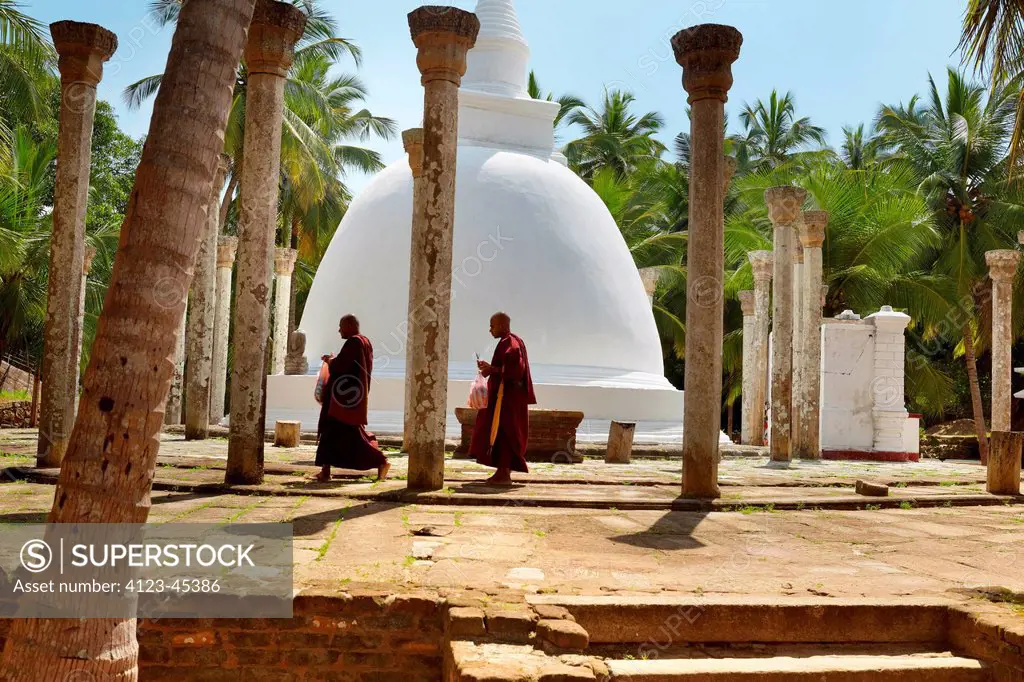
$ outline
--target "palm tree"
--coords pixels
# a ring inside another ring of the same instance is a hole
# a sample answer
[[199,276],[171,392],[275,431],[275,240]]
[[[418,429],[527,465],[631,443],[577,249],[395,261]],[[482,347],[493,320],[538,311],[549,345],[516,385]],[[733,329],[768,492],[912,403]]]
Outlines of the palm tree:
[[[1024,72],[1024,4],[1017,0],[970,0],[965,15],[960,46],[966,62],[973,61],[976,71],[980,73],[987,68],[990,72],[993,85],[1004,85],[1011,80],[1017,80]],[[1009,164],[1012,175],[1017,166],[1017,160],[1024,145],[1024,90],[1016,97],[1016,118],[1011,139]]]
[[528,94],[532,99],[556,102],[560,105],[560,109],[555,119],[554,124],[556,132],[556,142],[558,138],[558,133],[567,116],[573,112],[586,106],[584,101],[580,98],[570,94],[560,96],[556,99],[553,93],[549,92],[544,94],[534,71],[530,70],[528,85]]
[[[304,36],[297,45],[295,59],[286,83],[281,162],[283,181],[286,177],[307,202],[323,200],[329,188],[337,187],[333,180],[348,169],[370,172],[382,168],[378,154],[364,148],[341,144],[341,139],[354,136],[364,140],[375,135],[387,140],[396,134],[397,126],[392,120],[374,116],[364,109],[354,112],[351,105],[366,98],[366,89],[356,77],[348,75],[330,78],[328,70],[347,53],[359,66],[362,52],[353,42],[337,36],[337,23],[320,0],[291,0],[308,15]],[[246,97],[248,73],[243,62],[235,86],[235,93],[225,141],[225,152],[233,158],[222,214],[223,223],[238,185],[242,164]],[[124,99],[129,108],[136,108],[158,91],[162,76],[156,75],[141,80],[125,88]],[[161,22],[170,23],[175,21],[181,8],[181,0],[153,0],[150,7]],[[348,197],[348,189],[340,185],[343,195]]]
[[0,358],[9,352],[25,351],[37,356],[35,347],[41,338],[46,311],[46,271],[48,264],[50,220],[44,209],[46,202],[56,149],[51,141],[36,142],[23,126],[15,131],[12,143],[0,157],[8,161],[0,171],[0,308],[5,312],[0,317]]
[[605,91],[603,100],[599,108],[588,106],[575,110],[568,114],[566,122],[581,127],[584,136],[567,144],[565,149],[571,168],[588,181],[603,167],[612,167],[620,177],[627,176],[645,162],[658,159],[665,150],[665,146],[654,137],[664,125],[663,117],[654,111],[638,116],[632,113],[629,108],[635,103],[635,97],[631,93],[613,90]]
[[43,24],[19,11],[20,4],[14,0],[0,0],[0,139],[5,149],[9,149],[14,129],[22,123],[35,122],[48,115],[49,92],[57,87],[58,82],[52,71],[56,65],[56,54],[45,33],[45,28]]
[[983,253],[994,248],[1015,248],[1017,224],[1022,206],[1008,187],[1009,162],[1005,153],[1013,132],[1018,87],[995,86],[989,93],[979,84],[968,82],[963,74],[949,68],[945,98],[941,96],[933,78],[929,78],[929,94],[924,102],[913,98],[907,106],[881,108],[876,124],[887,144],[915,170],[921,192],[934,213],[941,240],[928,255],[932,272],[951,282],[950,306],[959,343],[957,354],[962,353],[967,366],[973,412],[982,458],[987,456],[986,426],[975,357],[985,342],[980,318],[986,293],[986,267]]
[[780,97],[777,91],[773,90],[767,102],[758,99],[752,104],[745,104],[738,117],[745,132],[731,137],[736,149],[736,155],[741,170],[774,168],[788,161],[792,155],[814,144],[825,145],[825,129],[812,124],[808,117],[797,118],[795,98],[789,91]]
[[882,149],[881,140],[871,131],[866,132],[863,122],[855,128],[848,126],[843,126],[843,141],[840,151],[840,157],[850,170],[863,170],[869,167],[878,160]]
[[[183,5],[168,60],[166,77],[154,107],[149,135],[138,171],[134,194],[122,229],[115,270],[84,383],[85,390],[56,489],[49,521],[55,523],[144,523],[148,516],[163,413],[170,383],[178,324],[186,301],[182,300],[169,308],[154,292],[154,283],[165,282],[169,291],[189,290],[190,270],[179,266],[194,260],[207,223],[204,210],[180,210],[182,206],[202,207],[209,199],[230,105],[231,75],[241,56],[255,0],[206,0]],[[79,620],[12,620],[0,664],[9,682],[55,682],[81,675],[87,679],[136,681],[138,652],[135,619]],[[195,106],[209,114],[199,119],[187,113]]]

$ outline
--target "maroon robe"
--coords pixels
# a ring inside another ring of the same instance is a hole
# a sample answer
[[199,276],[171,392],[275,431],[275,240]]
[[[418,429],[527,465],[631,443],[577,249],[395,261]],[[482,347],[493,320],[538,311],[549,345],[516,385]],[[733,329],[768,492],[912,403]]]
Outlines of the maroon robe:
[[376,438],[365,430],[368,411],[368,398],[371,381],[373,349],[369,340],[361,335],[348,338],[339,354],[329,362],[329,377],[324,387],[319,428],[319,440],[316,459],[316,466],[329,466],[360,471],[379,468],[386,462],[386,458],[378,446]]
[[[528,469],[525,457],[529,433],[528,405],[536,404],[526,345],[516,334],[509,333],[498,342],[491,363],[491,372],[488,378],[488,406],[478,412],[471,443],[470,453],[482,465],[527,473]],[[504,387],[498,430],[493,449],[490,444],[493,416],[499,390],[503,383]]]

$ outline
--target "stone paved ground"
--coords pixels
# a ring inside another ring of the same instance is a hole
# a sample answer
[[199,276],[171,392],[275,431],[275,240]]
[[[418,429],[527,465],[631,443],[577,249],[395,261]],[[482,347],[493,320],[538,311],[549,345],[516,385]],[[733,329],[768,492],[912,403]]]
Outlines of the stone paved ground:
[[[471,483],[488,472],[467,462],[449,462],[451,488],[429,505],[359,498],[404,486],[401,480],[379,486],[353,478],[322,486],[304,482],[314,451],[305,445],[297,450],[266,449],[271,481],[261,495],[159,491],[154,493],[150,522],[224,522],[291,521],[296,528],[296,584],[344,587],[359,583],[488,589],[521,588],[529,591],[598,594],[602,592],[854,596],[955,596],[978,586],[1000,585],[1024,593],[1024,507],[1009,499],[992,506],[920,508],[908,501],[903,509],[821,510],[808,503],[802,510],[783,511],[745,503],[745,499],[796,501],[848,494],[857,477],[907,485],[892,490],[895,496],[981,495],[984,469],[972,463],[871,464],[840,462],[796,465],[789,471],[767,468],[762,458],[725,459],[722,464],[723,495],[736,500],[730,511],[686,512],[619,508],[610,503],[601,509],[571,509],[529,505],[530,496],[563,499],[597,494],[605,500],[672,499],[678,494],[678,462],[648,459],[626,467],[609,467],[596,460],[575,467],[538,465],[522,488],[495,494]],[[227,442],[185,443],[178,437],[165,437],[158,477],[194,484],[214,484],[221,476]],[[0,484],[0,521],[41,521],[52,500],[52,485],[6,480]],[[31,465],[34,449],[34,432],[0,431],[0,464],[6,467]],[[395,474],[403,476],[405,461],[395,457]],[[445,505],[445,497],[462,497],[459,507]]]

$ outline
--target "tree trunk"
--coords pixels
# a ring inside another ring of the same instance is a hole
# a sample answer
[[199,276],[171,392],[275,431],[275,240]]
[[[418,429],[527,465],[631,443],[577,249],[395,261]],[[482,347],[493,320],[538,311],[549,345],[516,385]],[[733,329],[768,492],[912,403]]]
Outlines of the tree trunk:
[[[256,0],[207,0],[183,4],[125,220],[121,229],[119,248],[84,383],[80,408],[55,493],[49,522],[143,523],[147,520],[164,408],[171,378],[178,325],[192,277],[192,268],[207,221],[207,208],[223,142],[233,85]],[[61,682],[79,678],[97,682],[132,682],[138,679],[135,619],[13,620],[0,665],[6,682]]]
[[988,454],[987,429],[985,419],[982,398],[978,376],[974,345],[973,332],[969,324],[965,324],[963,330],[965,350],[965,361],[969,382],[973,412],[981,462],[987,464]]

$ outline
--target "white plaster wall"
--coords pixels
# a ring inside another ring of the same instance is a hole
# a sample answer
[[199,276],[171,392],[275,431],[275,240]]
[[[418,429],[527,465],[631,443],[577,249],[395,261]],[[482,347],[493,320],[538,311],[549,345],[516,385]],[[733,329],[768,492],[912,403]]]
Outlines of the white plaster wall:
[[825,320],[823,324],[821,439],[822,448],[828,450],[871,450],[874,442],[872,411],[873,401],[871,386],[874,376],[874,355],[875,333],[874,326],[860,321]]

